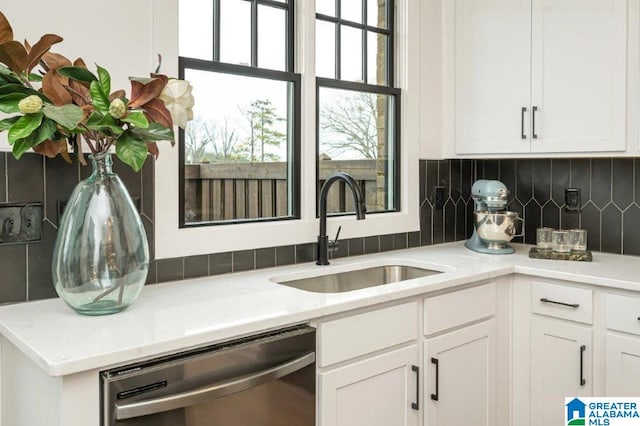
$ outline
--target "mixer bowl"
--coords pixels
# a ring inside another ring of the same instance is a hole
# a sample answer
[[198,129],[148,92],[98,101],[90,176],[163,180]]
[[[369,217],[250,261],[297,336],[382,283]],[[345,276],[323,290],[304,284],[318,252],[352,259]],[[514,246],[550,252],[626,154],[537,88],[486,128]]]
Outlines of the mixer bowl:
[[517,212],[510,211],[496,212],[482,211],[484,212],[474,212],[474,225],[477,233],[481,240],[491,249],[500,249],[506,247],[508,242],[517,236],[521,236],[521,234],[516,234],[516,220],[524,221],[519,217]]

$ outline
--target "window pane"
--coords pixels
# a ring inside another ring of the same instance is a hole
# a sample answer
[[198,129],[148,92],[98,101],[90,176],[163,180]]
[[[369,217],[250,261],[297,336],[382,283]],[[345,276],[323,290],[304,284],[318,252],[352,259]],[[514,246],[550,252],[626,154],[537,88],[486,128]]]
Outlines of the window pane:
[[188,57],[206,60],[212,60],[213,50],[213,5],[211,0],[179,0],[179,55],[183,57]]
[[259,5],[258,10],[258,67],[286,71],[286,51],[287,47],[286,36],[286,12],[282,9]]
[[184,77],[192,83],[194,94],[198,101],[194,109],[194,120],[189,123],[184,135],[185,163],[185,223],[281,217],[293,215],[291,203],[293,139],[292,124],[292,83],[230,74],[187,69]]
[[220,0],[220,61],[229,63],[247,65],[251,65],[251,3],[243,0]]
[[386,11],[387,4],[386,0],[367,0],[367,24],[375,27],[387,29],[387,9]]
[[316,73],[318,77],[335,78],[335,24],[317,19],[316,24]]
[[355,22],[362,23],[362,15],[363,13],[361,0],[342,0],[341,3],[341,19]]
[[[319,171],[320,179],[318,189],[332,173],[339,171],[350,173],[359,183],[365,196],[368,212],[391,210],[398,208],[394,204],[395,172],[395,140],[393,123],[395,119],[393,96],[321,87],[319,103]],[[349,191],[344,191],[338,185],[329,192],[328,212],[354,211],[353,202]]]
[[358,81],[363,82],[362,53],[362,31],[354,28],[342,25],[341,29],[341,80]]
[[368,62],[367,67],[367,71],[368,75],[367,80],[369,84],[388,85],[387,66],[387,56],[388,36],[371,32],[367,32],[367,48],[368,52],[367,57]]
[[335,0],[316,0],[316,12],[322,14],[331,16],[335,16]]

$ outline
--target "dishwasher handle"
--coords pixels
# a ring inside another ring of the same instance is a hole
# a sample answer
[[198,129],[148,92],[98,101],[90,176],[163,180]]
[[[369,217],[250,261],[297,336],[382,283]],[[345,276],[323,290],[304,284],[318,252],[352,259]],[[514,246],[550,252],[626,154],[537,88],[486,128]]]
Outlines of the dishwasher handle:
[[267,369],[257,372],[237,377],[196,389],[176,394],[125,404],[115,404],[115,420],[124,420],[177,409],[229,395],[281,378],[299,370],[315,362],[315,352],[310,352],[301,356]]

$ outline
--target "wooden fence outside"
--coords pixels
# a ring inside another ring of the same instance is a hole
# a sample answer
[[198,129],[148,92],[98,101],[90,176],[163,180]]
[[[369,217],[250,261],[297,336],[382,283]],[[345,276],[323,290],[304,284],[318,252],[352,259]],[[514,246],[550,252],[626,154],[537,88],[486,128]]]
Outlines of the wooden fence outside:
[[[286,163],[282,162],[264,163],[191,164],[185,166],[185,219],[187,223],[226,220],[233,220],[287,216],[289,212],[289,196],[288,192]],[[338,171],[346,172],[352,175],[362,188],[368,210],[373,212],[377,207],[376,160],[355,160],[343,161],[325,160],[320,163],[320,186],[327,177]],[[338,212],[353,211],[353,198],[350,190],[340,181],[333,185],[329,193],[327,206],[329,212]]]

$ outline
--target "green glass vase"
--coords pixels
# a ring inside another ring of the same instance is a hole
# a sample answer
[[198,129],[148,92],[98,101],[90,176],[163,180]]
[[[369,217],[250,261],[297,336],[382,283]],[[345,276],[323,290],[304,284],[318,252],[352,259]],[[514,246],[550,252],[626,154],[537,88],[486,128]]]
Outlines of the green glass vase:
[[141,219],[127,190],[118,176],[113,172],[111,155],[106,152],[90,156],[93,168],[93,174],[78,184],[67,203],[58,231],[53,253],[52,266],[53,283],[59,296],[76,312],[86,315],[101,315],[119,312],[131,305],[139,295],[145,283],[149,265],[148,243]]

